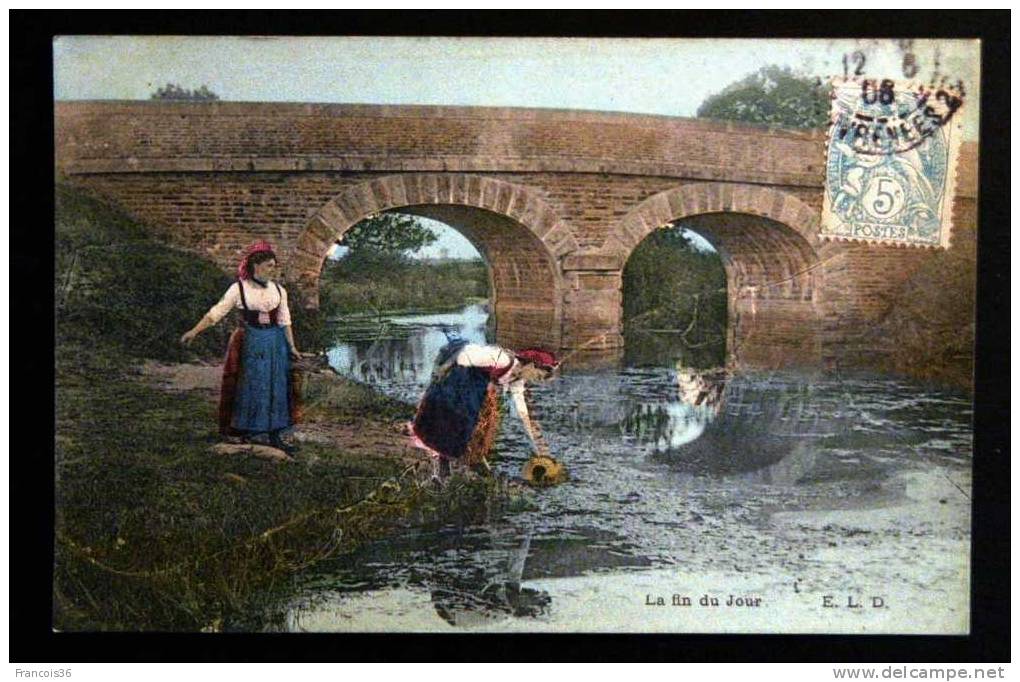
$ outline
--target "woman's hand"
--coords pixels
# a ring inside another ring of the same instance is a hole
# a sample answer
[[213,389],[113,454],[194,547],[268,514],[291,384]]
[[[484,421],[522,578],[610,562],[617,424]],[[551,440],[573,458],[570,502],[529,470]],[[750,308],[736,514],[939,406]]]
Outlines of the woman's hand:
[[291,359],[296,361],[301,358],[301,354],[297,348],[291,325],[286,325],[283,327],[285,336],[289,349]]
[[197,335],[216,323],[207,314],[190,330],[181,336],[180,341],[184,346],[189,346]]

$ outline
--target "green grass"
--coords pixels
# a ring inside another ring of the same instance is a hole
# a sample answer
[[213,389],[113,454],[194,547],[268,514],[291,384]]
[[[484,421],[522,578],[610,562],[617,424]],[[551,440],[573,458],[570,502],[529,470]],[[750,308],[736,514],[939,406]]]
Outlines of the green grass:
[[[208,448],[216,441],[211,402],[199,394],[172,394],[141,383],[124,360],[77,347],[62,346],[57,367],[57,441],[55,625],[59,630],[196,630],[239,622],[256,623],[266,601],[288,576],[321,559],[350,550],[412,520],[421,523],[448,521],[452,510],[468,520],[477,503],[468,506],[430,494],[398,459],[345,452],[341,447],[305,444],[299,462],[281,464],[252,458],[214,455]],[[371,405],[366,395],[360,405]]]
[[73,188],[58,186],[56,192],[55,249],[56,253],[55,284],[57,343],[107,348],[130,357],[175,361],[221,357],[231,326],[224,323],[200,335],[190,350],[179,345],[179,337],[199,320],[228,287],[231,279],[211,262],[156,241],[142,227],[104,203]]
[[[55,626],[59,629],[196,630],[243,607],[247,596],[271,574],[269,558],[245,545],[264,531],[321,503],[349,500],[359,492],[343,480],[347,466],[328,467],[323,475],[310,476],[302,467],[277,465],[253,459],[231,459],[210,454],[209,447],[216,440],[210,402],[202,396],[169,394],[139,383],[123,360],[80,347],[61,346],[57,367],[57,541]],[[252,555],[247,562],[235,555],[239,552]]]
[[[56,373],[56,552],[54,587],[54,627],[62,631],[124,630],[188,631],[259,627],[266,602],[277,598],[291,576],[324,558],[344,553],[405,525],[472,521],[486,505],[478,501],[506,494],[494,481],[475,480],[434,494],[400,458],[347,452],[341,444],[305,444],[297,462],[275,463],[249,457],[216,455],[209,449],[217,440],[214,404],[204,392],[172,393],[148,384],[137,367],[145,357],[166,361],[222,356],[225,335],[206,333],[195,353],[181,349],[177,339],[223,291],[225,276],[208,261],[159,245],[140,227],[106,205],[71,188],[57,188],[58,295]],[[408,407],[379,396],[369,388],[338,379],[309,381],[305,398],[311,415],[322,420],[391,422],[407,416]],[[177,283],[192,292],[180,298]]]

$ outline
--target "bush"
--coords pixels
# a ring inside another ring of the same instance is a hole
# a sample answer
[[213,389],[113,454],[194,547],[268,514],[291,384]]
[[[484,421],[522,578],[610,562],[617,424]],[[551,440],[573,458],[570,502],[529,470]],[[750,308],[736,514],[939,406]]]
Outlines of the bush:
[[824,127],[829,123],[830,87],[818,79],[796,73],[789,68],[772,65],[764,67],[707,98],[697,110],[697,117],[719,120],[729,120],[760,125],[770,125],[807,129]]

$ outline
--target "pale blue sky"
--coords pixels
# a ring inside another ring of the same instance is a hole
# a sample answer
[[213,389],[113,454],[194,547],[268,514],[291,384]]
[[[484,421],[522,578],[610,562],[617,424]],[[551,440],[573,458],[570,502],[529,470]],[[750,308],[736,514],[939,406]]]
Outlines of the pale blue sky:
[[[893,40],[625,39],[374,37],[316,38],[70,36],[54,40],[56,99],[147,99],[152,91],[170,81],[189,88],[205,84],[225,100],[467,105],[566,108],[693,116],[699,104],[709,95],[767,64],[785,65],[811,76],[826,78],[843,74],[843,55],[859,50],[866,56],[865,76],[902,78],[902,48]],[[964,80],[970,95],[963,114],[976,113],[980,47],[977,41],[915,41],[911,47],[920,68],[916,78],[927,80],[934,71]]]
[[[189,89],[205,85],[225,100],[462,105],[585,109],[693,117],[703,99],[764,65],[775,64],[790,67],[806,75],[827,78],[844,75],[843,57],[858,50],[865,55],[864,76],[903,79],[903,47],[894,40],[624,39],[376,37],[300,38],[121,36],[69,36],[54,40],[55,99],[146,99],[157,88],[171,81]],[[977,139],[980,42],[915,40],[910,48],[920,69],[914,79],[928,82],[934,72],[965,82],[968,102],[959,115],[965,138]],[[448,248],[452,254],[464,254],[464,238],[446,235],[433,249]]]

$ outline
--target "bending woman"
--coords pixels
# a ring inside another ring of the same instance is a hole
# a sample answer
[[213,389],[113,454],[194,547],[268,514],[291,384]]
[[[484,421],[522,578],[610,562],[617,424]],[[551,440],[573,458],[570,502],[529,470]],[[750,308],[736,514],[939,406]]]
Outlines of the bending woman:
[[181,342],[188,346],[198,334],[217,323],[233,309],[242,310],[241,322],[231,336],[223,373],[219,411],[220,432],[224,435],[238,435],[246,440],[258,434],[268,434],[271,445],[289,452],[294,449],[282,443],[281,432],[296,421],[297,402],[290,378],[290,360],[299,356],[293,337],[286,290],[272,279],[277,270],[276,257],[269,242],[259,241],[247,248],[238,266],[237,280],[196,325],[181,337]]
[[558,363],[553,354],[539,349],[527,349],[516,353],[498,346],[472,344],[460,339],[450,343],[440,351],[432,381],[419,404],[411,430],[413,444],[435,456],[439,475],[445,476],[449,471],[450,461],[456,461],[470,467],[480,463],[488,468],[487,456],[492,447],[498,428],[500,415],[498,393],[500,389],[510,393],[518,415],[538,454],[548,456],[548,448],[537,426],[530,416],[524,392],[526,382],[545,381],[553,376]]

